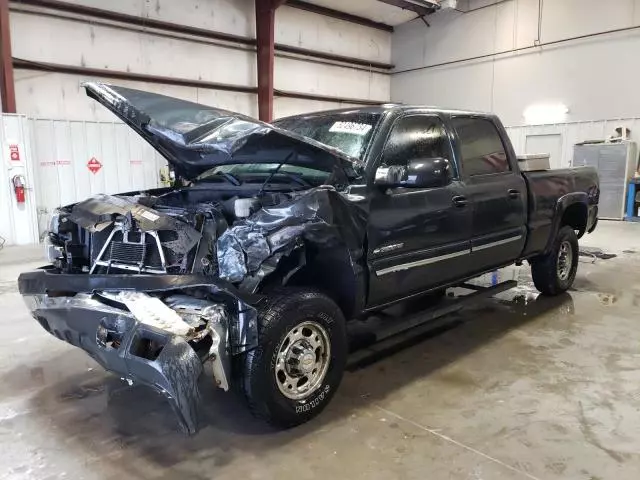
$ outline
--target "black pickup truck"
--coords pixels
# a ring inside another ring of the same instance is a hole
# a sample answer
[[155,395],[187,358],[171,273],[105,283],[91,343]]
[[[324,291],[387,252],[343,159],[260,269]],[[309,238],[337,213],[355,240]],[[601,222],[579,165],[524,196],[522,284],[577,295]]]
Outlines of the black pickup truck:
[[115,195],[99,195],[56,211],[47,236],[50,266],[20,275],[19,288],[35,319],[51,334],[88,352],[100,365],[130,381],[146,384],[165,394],[188,432],[196,431],[199,394],[197,383],[205,362],[211,362],[214,383],[225,390],[233,386],[243,393],[252,412],[276,426],[289,427],[308,421],[326,406],[340,383],[348,352],[346,323],[412,297],[441,291],[487,271],[528,260],[536,287],[544,294],[555,295],[571,287],[578,264],[578,238],[596,228],[599,191],[597,171],[586,167],[521,173],[513,148],[500,121],[495,115],[388,104],[372,107],[321,112],[282,119],[271,125],[234,113],[146,92],[97,83],[85,84],[88,95],[108,108],[166,157],[176,175],[174,187]]

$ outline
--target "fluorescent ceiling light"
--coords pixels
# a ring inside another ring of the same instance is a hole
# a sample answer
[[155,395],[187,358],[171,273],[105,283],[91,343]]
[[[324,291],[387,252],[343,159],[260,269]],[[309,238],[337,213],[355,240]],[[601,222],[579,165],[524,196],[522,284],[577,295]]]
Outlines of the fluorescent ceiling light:
[[525,109],[524,114],[525,123],[530,124],[546,124],[561,123],[565,121],[569,110],[567,106],[563,104],[537,104],[529,106]]

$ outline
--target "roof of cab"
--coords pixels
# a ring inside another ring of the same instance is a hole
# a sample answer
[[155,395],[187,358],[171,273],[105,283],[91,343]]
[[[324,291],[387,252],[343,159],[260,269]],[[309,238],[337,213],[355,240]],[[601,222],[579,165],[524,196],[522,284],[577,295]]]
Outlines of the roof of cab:
[[391,111],[402,112],[414,111],[433,112],[443,113],[451,115],[477,115],[489,117],[495,116],[495,114],[486,112],[461,110],[444,108],[434,106],[416,105],[409,105],[394,103],[386,103],[384,104],[360,107],[356,107],[317,111],[284,117],[274,120],[279,121],[287,119],[311,117],[330,115],[336,115],[352,113],[368,113],[373,114],[386,113]]

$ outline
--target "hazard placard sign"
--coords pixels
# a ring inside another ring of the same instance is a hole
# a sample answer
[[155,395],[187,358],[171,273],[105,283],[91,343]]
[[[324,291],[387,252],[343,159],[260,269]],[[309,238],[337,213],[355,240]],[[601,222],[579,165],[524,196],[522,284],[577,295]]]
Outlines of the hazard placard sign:
[[94,157],[93,157],[88,161],[87,165],[88,169],[94,174],[98,173],[98,171],[102,168],[102,164]]

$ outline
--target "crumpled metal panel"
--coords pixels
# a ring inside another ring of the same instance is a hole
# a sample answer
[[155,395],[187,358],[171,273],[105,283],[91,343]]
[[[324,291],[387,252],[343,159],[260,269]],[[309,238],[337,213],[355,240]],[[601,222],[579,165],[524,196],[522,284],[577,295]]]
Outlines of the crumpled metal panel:
[[22,273],[18,280],[18,287],[21,295],[33,295],[44,294],[50,291],[62,291],[72,293],[79,293],[99,291],[114,291],[131,290],[145,292],[172,292],[177,290],[206,289],[213,297],[220,298],[227,307],[230,318],[237,317],[237,321],[230,322],[229,328],[230,334],[229,338],[233,354],[242,353],[258,345],[257,309],[253,306],[255,299],[241,292],[231,285],[208,276],[191,274],[177,275],[138,274],[134,275],[122,274],[57,274],[46,268],[34,271]]
[[[193,179],[207,170],[218,165],[248,162],[252,163],[268,161],[277,163],[287,158],[287,163],[301,165],[313,165],[328,172],[339,171],[345,176],[355,178],[363,166],[361,160],[349,156],[337,149],[290,131],[262,122],[241,114],[149,92],[95,82],[88,82],[83,84],[88,94],[119,117],[167,158],[179,175],[187,179]],[[290,156],[291,151],[296,151],[298,155]]]
[[185,340],[174,335],[165,346],[159,356],[153,363],[162,374],[157,377],[163,381],[157,383],[156,388],[162,389],[165,395],[170,399],[169,403],[176,414],[179,418],[179,422],[185,433],[194,434],[198,429],[201,398],[198,386],[198,379],[203,369],[202,363],[196,353]]
[[361,256],[363,240],[366,229],[366,215],[363,208],[347,201],[343,195],[330,186],[321,186],[302,193],[288,201],[273,207],[264,208],[245,220],[237,222],[218,239],[217,248],[220,278],[235,283],[242,282],[240,288],[244,291],[254,291],[260,280],[273,271],[284,254],[289,254],[294,248],[302,248],[308,242],[327,247],[337,244],[344,244],[349,250],[353,261]]
[[[178,416],[181,428],[186,432],[192,434],[198,430],[200,395],[197,382],[203,368],[200,358],[185,339],[165,330],[155,328],[140,322],[127,310],[105,304],[93,298],[93,293],[79,293],[71,297],[48,297],[42,284],[38,287],[33,283],[32,293],[25,295],[25,300],[33,315],[48,332],[69,343],[86,351],[92,358],[106,369],[120,375],[128,380],[148,385],[167,397],[172,408]],[[163,346],[157,358],[152,359],[139,355],[135,347],[141,339],[153,339]],[[106,342],[109,334],[118,339],[120,344]],[[23,274],[27,276],[43,276],[42,270]],[[61,278],[65,275],[54,275]]]
[[200,233],[188,224],[180,220],[138,203],[135,197],[124,197],[100,194],[74,205],[68,218],[75,223],[91,232],[101,231],[113,224],[116,216],[125,216],[129,214],[133,217],[141,230],[146,232],[155,231],[174,231],[177,235],[177,240],[163,242],[163,245],[178,254],[184,254],[188,252],[197,244],[201,237]]

